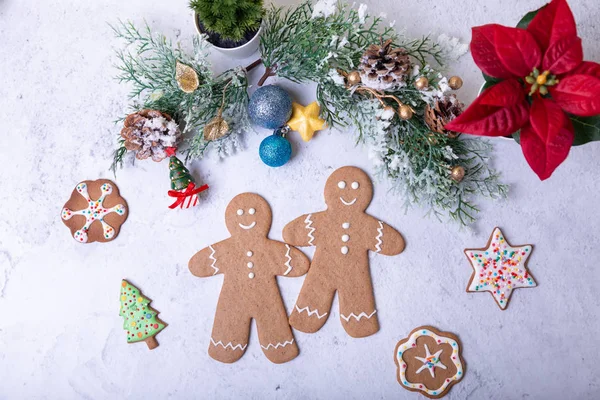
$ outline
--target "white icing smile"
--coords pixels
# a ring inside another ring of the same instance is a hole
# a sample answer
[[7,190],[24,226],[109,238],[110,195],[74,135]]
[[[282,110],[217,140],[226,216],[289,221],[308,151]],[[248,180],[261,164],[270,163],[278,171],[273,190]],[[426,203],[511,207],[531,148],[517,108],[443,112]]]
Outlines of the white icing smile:
[[349,202],[345,201],[341,196],[340,198],[341,202],[345,205],[348,206],[353,205],[357,200],[357,198],[356,198]]
[[256,224],[256,221],[253,222],[249,225],[244,225],[240,223],[238,223],[240,227],[246,230],[252,229]]

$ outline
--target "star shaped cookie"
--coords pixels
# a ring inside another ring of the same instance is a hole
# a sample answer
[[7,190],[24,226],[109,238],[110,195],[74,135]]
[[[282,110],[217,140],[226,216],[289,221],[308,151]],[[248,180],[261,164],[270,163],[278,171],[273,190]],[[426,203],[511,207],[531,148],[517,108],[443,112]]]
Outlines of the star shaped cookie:
[[294,102],[292,106],[293,110],[291,119],[286,124],[293,130],[299,132],[303,140],[307,141],[311,140],[315,132],[315,131],[322,130],[325,126],[325,121],[319,117],[320,109],[319,105],[316,101],[305,107],[300,104]]
[[507,307],[513,290],[519,288],[535,287],[537,284],[527,268],[527,261],[533,249],[532,245],[511,246],[500,229],[496,226],[485,248],[477,249],[465,249],[464,252],[471,263],[474,271],[467,287],[467,292],[480,292],[489,291],[498,305],[503,311]]

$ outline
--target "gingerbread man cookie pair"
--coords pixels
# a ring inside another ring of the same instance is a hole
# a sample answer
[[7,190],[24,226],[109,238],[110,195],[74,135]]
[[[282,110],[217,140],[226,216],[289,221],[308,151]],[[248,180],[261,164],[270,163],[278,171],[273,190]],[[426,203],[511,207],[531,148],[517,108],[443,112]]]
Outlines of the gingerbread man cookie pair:
[[[399,232],[365,212],[372,198],[373,188],[370,178],[360,169],[353,167],[344,167],[337,170],[328,178],[325,189],[326,210],[301,216],[287,225],[283,230],[284,243],[268,239],[272,216],[268,203],[259,195],[248,193],[237,195],[226,208],[226,224],[232,236],[200,251],[189,262],[190,271],[196,276],[205,277],[223,273],[225,277],[219,300],[209,347],[209,355],[219,361],[231,363],[242,357],[247,349],[251,318],[256,320],[260,345],[267,358],[276,363],[288,362],[299,354],[290,325],[303,332],[315,332],[323,326],[329,314],[335,292],[339,292],[340,318],[344,329],[353,337],[369,336],[379,330],[369,266],[368,251],[394,256],[404,250],[404,241]],[[276,276],[297,277],[308,273],[289,321],[276,281]],[[312,264],[303,253],[292,246],[316,246]]]

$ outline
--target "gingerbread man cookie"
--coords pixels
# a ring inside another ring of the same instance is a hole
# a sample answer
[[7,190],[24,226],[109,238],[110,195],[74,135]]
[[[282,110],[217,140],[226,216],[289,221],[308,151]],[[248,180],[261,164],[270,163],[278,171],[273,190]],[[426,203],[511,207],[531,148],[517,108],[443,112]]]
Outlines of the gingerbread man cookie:
[[264,198],[256,194],[244,193],[233,198],[227,207],[225,219],[231,237],[205,248],[194,255],[189,263],[189,268],[193,275],[200,277],[208,277],[219,274],[225,274],[222,290],[219,299],[209,346],[209,355],[216,360],[226,363],[235,362],[243,356],[248,344],[251,319],[255,319],[257,327],[260,345],[266,357],[274,363],[283,363],[291,360],[298,355],[298,350],[288,321],[288,317],[277,285],[276,276],[298,277],[305,274],[309,267],[309,260],[301,251],[287,244],[268,239],[268,235],[272,220],[271,208]]
[[113,240],[118,234],[121,226],[127,218],[128,210],[126,201],[120,196],[118,187],[113,181],[103,179],[92,181],[84,181],[78,184],[72,193],[70,198],[63,207],[61,215],[63,223],[69,228],[74,239],[80,243],[105,242]]
[[290,319],[290,324],[296,329],[309,333],[315,332],[323,326],[329,314],[335,292],[338,291],[339,297],[341,323],[348,334],[353,337],[363,337],[371,335],[379,330],[370,272],[368,255],[369,251],[386,255],[397,255],[403,251],[405,244],[401,234],[385,223],[365,213],[373,195],[373,188],[371,180],[362,170],[354,167],[342,167],[331,174],[326,183],[325,190],[325,201],[328,207],[326,211],[303,215],[291,222],[284,228],[283,237],[285,242],[295,246],[315,246],[316,248],[311,266]]

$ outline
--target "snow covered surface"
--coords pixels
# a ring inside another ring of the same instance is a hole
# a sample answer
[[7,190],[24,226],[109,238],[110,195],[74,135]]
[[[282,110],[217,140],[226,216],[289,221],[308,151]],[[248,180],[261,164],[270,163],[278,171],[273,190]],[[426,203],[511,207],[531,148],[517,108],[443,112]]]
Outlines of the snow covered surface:
[[[499,140],[496,144],[496,164],[512,188],[507,202],[480,202],[483,213],[472,231],[463,232],[432,219],[422,219],[419,209],[405,214],[385,181],[379,182],[369,212],[401,230],[407,241],[407,250],[398,257],[371,256],[371,266],[381,330],[375,336],[352,340],[341,328],[336,298],[331,317],[322,330],[314,334],[295,333],[301,355],[288,364],[274,365],[262,355],[254,326],[246,356],[231,366],[210,359],[207,350],[222,277],[199,279],[189,273],[186,262],[197,250],[227,236],[223,214],[228,201],[239,192],[252,191],[264,195],[274,208],[272,238],[280,238],[283,225],[297,216],[323,207],[323,187],[326,177],[337,167],[354,164],[372,172],[366,151],[356,146],[350,132],[319,132],[309,144],[292,134],[295,157],[285,168],[269,169],[260,162],[256,149],[267,132],[247,133],[246,150],[222,163],[210,158],[190,165],[199,182],[211,185],[196,209],[169,211],[167,164],[148,161],[120,170],[116,181],[130,208],[129,218],[115,242],[85,245],[75,242],[60,220],[60,210],[75,185],[83,179],[113,178],[108,170],[115,137],[121,129],[112,122],[125,111],[127,88],[112,80],[112,47],[117,45],[106,22],[129,18],[140,24],[144,18],[155,28],[172,37],[187,38],[195,33],[187,2],[58,0],[38,2],[0,0],[0,161],[0,378],[0,398],[112,399],[123,398],[240,398],[417,399],[420,395],[405,390],[397,383],[393,352],[395,344],[417,326],[426,324],[457,334],[462,341],[467,368],[464,380],[453,388],[446,399],[600,398],[598,320],[600,316],[598,252],[600,215],[597,211],[600,174],[597,143],[573,149],[569,158],[547,182],[540,182],[529,169],[516,143]],[[481,2],[458,0],[433,2],[384,0],[368,2],[371,11],[385,13],[412,36],[433,32],[470,39],[470,26],[491,22],[514,25],[522,14],[543,4],[535,0]],[[501,311],[488,293],[464,293],[472,270],[462,250],[467,247],[483,247],[494,226],[501,226],[511,244],[535,244],[529,267],[540,286],[515,291],[507,311]],[[157,336],[160,347],[150,352],[144,344],[127,345],[118,311],[120,280],[124,277],[141,288],[169,326]],[[588,59],[600,61],[600,11],[595,0],[571,1]],[[482,80],[469,55],[451,67],[466,83],[459,96],[466,102],[473,100]],[[279,282],[288,311],[292,308],[304,278],[280,278]],[[314,101],[314,87],[281,82],[302,104]],[[222,71],[238,62],[213,53],[215,70]],[[260,71],[250,77],[256,83]]]

